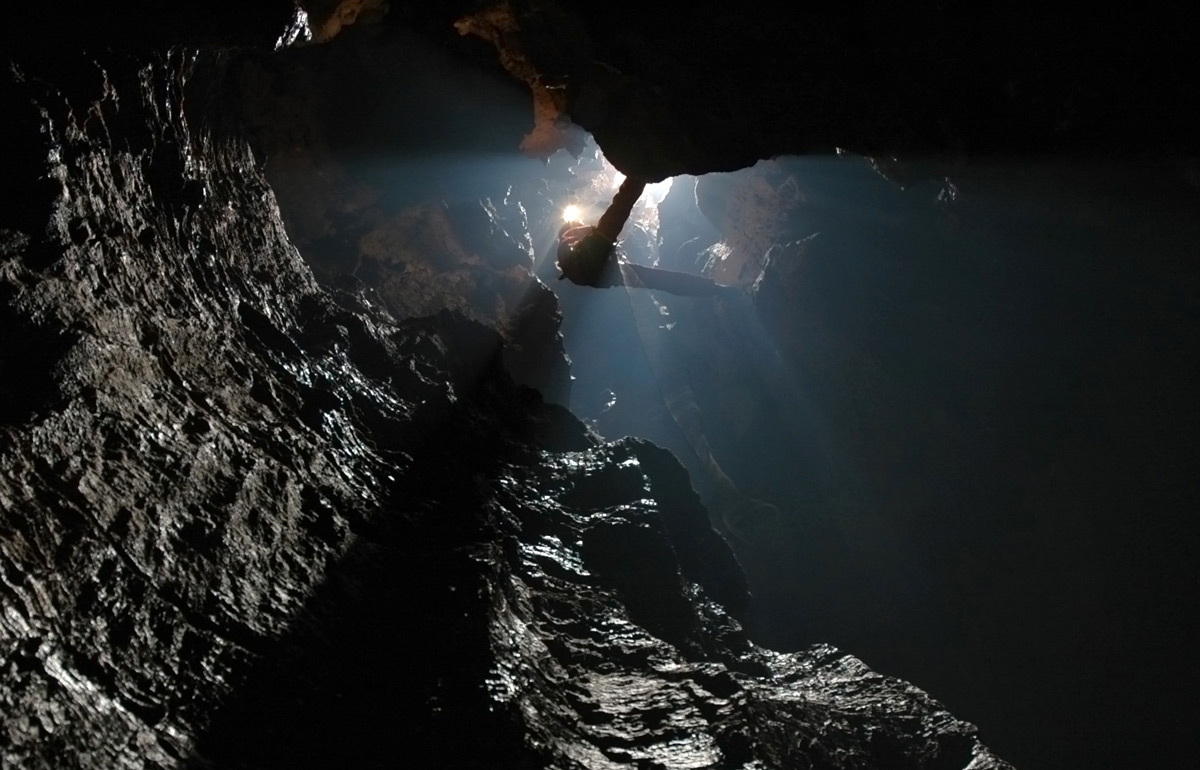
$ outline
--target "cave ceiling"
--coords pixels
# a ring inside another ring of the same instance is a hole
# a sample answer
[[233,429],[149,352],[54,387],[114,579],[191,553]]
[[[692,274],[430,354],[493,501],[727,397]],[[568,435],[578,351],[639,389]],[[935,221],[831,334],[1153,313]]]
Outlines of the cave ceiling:
[[[1195,152],[1198,135],[1185,107],[1195,99],[1194,28],[1179,12],[1138,13],[1114,7],[1067,14],[1027,3],[984,8],[950,2],[807,4],[782,10],[773,3],[708,0],[678,10],[668,5],[586,1],[515,0],[499,3],[391,4],[366,0],[309,0],[304,34],[293,28],[291,40],[319,42],[381,30],[412,33],[481,69],[501,69],[531,85],[539,123],[556,119],[592,133],[610,161],[625,173],[656,180],[677,174],[732,170],[777,155],[850,151],[888,162],[901,181],[933,162],[941,169],[965,157],[1053,155],[1098,156]],[[286,38],[296,8],[282,1],[265,3],[188,3],[168,11],[159,4],[144,2],[62,14],[49,3],[19,9],[0,42],[13,53],[46,53],[48,48],[136,49],[154,41],[270,46]],[[532,154],[580,144],[566,128],[559,137],[535,136],[525,147]]]
[[[388,633],[456,672],[448,691],[432,666],[397,710],[406,747],[458,742],[458,726],[513,695],[506,684],[458,664],[502,652],[516,674],[543,677],[551,719],[541,726],[553,751],[608,751],[590,766],[645,766],[645,743],[674,745],[670,720],[647,739],[637,721],[663,712],[652,696],[633,719],[600,695],[614,655],[636,673],[648,654],[676,711],[707,722],[692,750],[715,767],[728,755],[774,767],[1009,767],[925,694],[819,645],[798,658],[757,649],[692,581],[741,619],[751,584],[760,616],[803,608],[802,627],[781,646],[797,650],[848,624],[874,661],[925,662],[928,680],[976,709],[980,723],[1034,758],[1116,757],[1094,712],[1183,692],[1186,676],[1155,689],[1140,634],[1187,612],[1135,593],[1169,568],[1132,524],[1097,558],[1091,512],[1111,505],[1070,462],[1127,472],[1091,435],[1056,444],[1088,416],[1133,398],[1120,376],[1140,371],[1137,396],[1171,382],[1167,405],[1191,404],[1180,323],[1161,335],[1153,324],[1194,307],[1191,263],[1156,239],[1192,215],[1199,176],[1192,27],[1180,16],[1113,7],[1072,14],[1013,4],[984,9],[947,2],[777,5],[713,0],[686,7],[608,2],[409,3],[281,2],[134,2],[72,10],[47,2],[13,9],[0,36],[5,72],[0,193],[0,312],[9,332],[0,348],[0,482],[6,561],[7,714],[30,767],[50,767],[82,746],[99,745],[92,767],[159,757],[161,767],[182,767],[192,751],[306,754],[288,731],[308,720],[299,696],[336,704],[344,670],[372,694],[378,672],[402,691],[410,667],[368,631],[396,585],[419,611],[383,613]],[[693,475],[646,443],[604,444],[587,426],[511,381],[565,403],[572,387],[606,400],[614,394],[582,373],[631,369],[627,350],[655,345],[627,322],[607,361],[567,361],[563,334],[611,329],[583,312],[599,292],[554,282],[537,267],[573,175],[598,167],[594,144],[621,173],[650,180],[710,174],[664,200],[663,265],[699,269],[689,246],[749,253],[710,272],[754,291],[755,308],[671,305],[675,365],[704,372],[691,398],[742,441],[713,449],[740,485],[775,483],[808,511],[834,510],[845,528],[793,515],[785,548],[778,529],[724,527],[736,555],[769,553],[742,574],[691,490],[707,483],[665,408],[661,382],[608,407],[604,436],[664,427],[661,438]],[[726,314],[767,324],[819,387],[840,450],[873,472],[891,518],[806,483],[775,437],[806,432],[764,406],[787,378],[741,390],[748,336],[728,335]],[[1109,589],[1138,612],[1103,635],[1113,651],[1102,681],[1084,650],[1104,598],[1078,585],[1141,548],[1139,581],[1112,578]],[[1101,158],[1143,166],[1138,175],[1082,175],[1037,197],[1018,169],[1003,179],[968,163]],[[1138,471],[1158,480],[1195,408],[1161,420]],[[395,751],[366,697],[342,743],[384,758]],[[923,563],[897,544],[916,543],[937,557],[928,606],[901,594]],[[835,680],[832,722],[793,721],[773,700],[828,699]],[[1145,708],[1121,751],[1183,734]],[[613,623],[650,624],[619,645],[591,626],[592,590]],[[761,194],[800,225],[746,233]],[[788,155],[867,157],[824,178]],[[1059,504],[1048,468],[1063,468],[1092,508]],[[1027,490],[1049,513],[1036,525],[1000,515]],[[217,704],[251,668],[265,671],[208,732]],[[1056,273],[1062,223],[1089,251]],[[1127,204],[1133,187],[1177,196],[1156,210]],[[1000,615],[983,613],[983,586],[1011,588]],[[996,217],[980,190],[1008,192],[1014,215]],[[670,503],[686,512],[684,540],[657,516]],[[1065,406],[1029,408],[1039,377]],[[1186,636],[1162,634],[1163,659],[1188,655]],[[485,717],[496,746],[508,747],[510,722]],[[1062,713],[1025,708],[1027,683]],[[1111,364],[1095,318],[1123,345]],[[443,606],[429,591],[477,584]],[[985,344],[1002,324],[1011,335],[1006,352]],[[560,698],[561,667],[585,687]],[[966,534],[961,511],[996,520]],[[559,717],[589,734],[557,741]],[[639,559],[617,557],[624,538],[645,546]],[[728,714],[727,696],[765,705]],[[488,161],[491,176],[447,173]],[[427,637],[410,633],[416,616],[437,629]],[[1100,205],[1077,190],[1102,181]],[[1186,723],[1195,706],[1160,708]],[[460,610],[491,625],[457,626]],[[1000,353],[1034,350],[1016,367]],[[492,505],[484,522],[460,514]]]

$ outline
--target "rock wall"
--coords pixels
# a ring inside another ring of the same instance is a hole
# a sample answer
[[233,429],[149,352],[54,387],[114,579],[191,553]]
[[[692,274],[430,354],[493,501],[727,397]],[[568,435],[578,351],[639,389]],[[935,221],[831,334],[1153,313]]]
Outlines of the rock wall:
[[0,94],[5,114],[5,192],[20,197],[0,218],[0,591],[0,751],[6,768],[371,767],[415,758],[435,767],[1005,768],[964,724],[919,690],[827,646],[781,655],[750,644],[734,617],[746,609],[745,579],[673,457],[640,441],[599,442],[574,417],[514,383],[501,363],[502,339],[495,331],[449,311],[399,321],[356,283],[322,289],[288,237],[272,192],[227,90],[233,53],[177,48],[159,55],[61,59],[49,73],[19,67],[6,73]]

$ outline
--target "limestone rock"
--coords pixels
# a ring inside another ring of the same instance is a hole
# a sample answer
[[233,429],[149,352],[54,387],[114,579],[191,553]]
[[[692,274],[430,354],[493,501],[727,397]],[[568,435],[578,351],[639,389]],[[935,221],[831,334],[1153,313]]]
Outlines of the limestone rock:
[[272,191],[230,105],[226,53],[178,49],[149,59],[79,60],[56,71],[70,89],[21,69],[7,76],[2,91],[7,133],[30,153],[9,164],[5,186],[26,196],[0,220],[0,395],[0,647],[3,762],[18,768],[369,767],[437,753],[431,764],[448,767],[1007,768],[979,743],[974,727],[953,718],[926,694],[825,645],[785,656],[753,646],[727,611],[745,608],[745,580],[673,458],[641,442],[600,443],[568,413],[513,383],[500,362],[500,334],[451,311],[398,321],[351,281],[342,289],[321,287],[288,238]]

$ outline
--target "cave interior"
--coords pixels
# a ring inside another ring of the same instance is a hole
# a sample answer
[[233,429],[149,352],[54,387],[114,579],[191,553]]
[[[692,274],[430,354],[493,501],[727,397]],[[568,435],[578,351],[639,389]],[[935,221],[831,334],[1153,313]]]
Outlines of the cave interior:
[[[480,4],[313,0],[292,3],[134,3],[67,14],[52,2],[22,9],[6,31],[0,235],[0,482],[6,767],[380,767],[431,750],[437,767],[989,767],[1183,767],[1199,753],[1195,634],[1198,411],[1193,374],[1200,369],[1200,129],[1193,117],[1196,27],[1181,15],[1098,8],[1063,16],[1039,7],[861,2],[781,12],[773,4],[711,0],[687,9],[544,0]],[[559,279],[554,249],[565,220],[597,221],[626,176],[648,182],[621,233],[614,259],[711,280],[722,291],[687,297],[637,284],[595,289]],[[861,665],[930,693],[903,707],[889,689],[853,705]],[[705,697],[688,706],[667,671],[668,647]],[[605,679],[611,665],[653,669],[658,689]],[[781,693],[805,665],[815,671],[797,708]],[[909,727],[898,714],[918,713],[938,728]]]

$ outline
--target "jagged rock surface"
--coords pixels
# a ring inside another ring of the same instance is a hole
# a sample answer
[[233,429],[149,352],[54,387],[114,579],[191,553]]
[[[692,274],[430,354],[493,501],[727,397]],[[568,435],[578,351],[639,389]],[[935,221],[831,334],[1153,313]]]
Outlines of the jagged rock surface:
[[273,197],[251,151],[221,110],[224,56],[179,50],[145,64],[123,59],[59,68],[69,91],[19,70],[3,84],[6,141],[26,152],[5,167],[5,191],[24,195],[0,220],[0,395],[0,661],[0,757],[14,768],[374,766],[420,758],[434,767],[538,767],[1005,768],[978,741],[973,727],[953,718],[923,693],[826,646],[783,656],[750,645],[728,613],[745,603],[744,579],[673,458],[642,442],[598,443],[568,414],[513,384],[498,362],[499,335],[450,313],[398,322],[358,294],[321,289],[286,236]]

